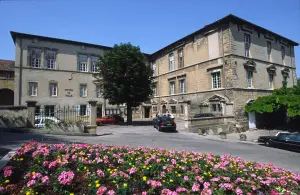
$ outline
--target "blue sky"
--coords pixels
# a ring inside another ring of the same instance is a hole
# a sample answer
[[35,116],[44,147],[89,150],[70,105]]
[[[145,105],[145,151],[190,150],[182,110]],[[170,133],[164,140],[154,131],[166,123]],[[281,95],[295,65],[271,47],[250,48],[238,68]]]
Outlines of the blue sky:
[[[144,53],[151,53],[204,26],[231,13],[249,21],[273,31],[297,42],[300,42],[300,0],[294,0],[208,0],[135,0],[21,0],[0,0],[0,59],[14,59],[14,45],[9,32],[12,30],[27,33],[92,43],[110,46],[122,42],[130,42],[135,45],[139,45]],[[297,68],[297,75],[300,76],[300,48],[296,47],[295,51]]]

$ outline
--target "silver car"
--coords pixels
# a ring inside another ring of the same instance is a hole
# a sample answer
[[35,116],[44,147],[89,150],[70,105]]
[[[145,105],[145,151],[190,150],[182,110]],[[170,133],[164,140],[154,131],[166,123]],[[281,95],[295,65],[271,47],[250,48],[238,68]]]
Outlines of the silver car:
[[58,118],[53,116],[36,116],[35,119],[35,127],[38,128],[43,128],[47,122],[58,123],[62,121]]

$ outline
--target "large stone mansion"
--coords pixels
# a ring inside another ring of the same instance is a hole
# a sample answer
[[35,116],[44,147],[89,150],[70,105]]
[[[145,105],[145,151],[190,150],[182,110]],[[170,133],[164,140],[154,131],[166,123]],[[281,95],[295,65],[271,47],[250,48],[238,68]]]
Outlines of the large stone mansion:
[[[149,61],[154,71],[156,86],[154,90],[154,97],[149,101],[134,109],[134,116],[140,118],[154,117],[158,112],[170,111],[177,117],[188,119],[198,113],[214,113],[217,117],[228,116],[232,117],[237,121],[245,121],[244,106],[259,96],[270,94],[273,89],[282,87],[282,81],[286,79],[288,87],[296,85],[296,70],[294,48],[298,43],[233,15],[229,15],[221,19],[205,26],[199,30],[178,40],[171,44],[149,55]],[[120,106],[110,105],[101,96],[101,87],[95,83],[92,74],[96,71],[95,64],[100,56],[111,47],[68,40],[15,32],[11,32],[12,37],[15,44],[15,76],[14,99],[15,105],[24,105],[27,100],[37,100],[38,104],[37,111],[41,106],[48,110],[54,109],[58,105],[76,105],[82,114],[88,107],[86,102],[90,99],[96,99],[98,103],[98,116],[123,112]]]

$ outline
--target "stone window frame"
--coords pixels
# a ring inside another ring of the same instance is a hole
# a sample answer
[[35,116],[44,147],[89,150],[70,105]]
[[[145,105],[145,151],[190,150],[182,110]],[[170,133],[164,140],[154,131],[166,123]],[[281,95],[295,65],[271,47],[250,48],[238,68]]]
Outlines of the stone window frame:
[[[244,56],[250,58],[251,56],[251,34],[249,33],[244,33],[244,49],[245,53],[244,51]],[[248,37],[248,42],[247,40]]]
[[[58,95],[58,82],[56,81],[50,81],[49,84],[49,96],[52,97],[57,97]],[[55,94],[51,93],[54,92],[52,90],[52,86],[55,85],[56,87]]]
[[96,91],[95,89],[96,94],[96,98],[101,98],[102,96],[102,86],[99,84],[96,85]]
[[267,57],[268,61],[270,61],[271,63],[272,59],[271,56],[272,58],[271,54],[272,56],[272,42],[268,40],[266,43],[267,43]]
[[282,45],[280,46],[281,56],[282,64],[285,65],[285,63],[286,51],[284,50],[286,50],[284,45]]
[[281,71],[283,77],[283,81],[287,81],[288,77],[289,79],[289,75],[290,71],[289,68],[283,68]]
[[[89,71],[88,64],[89,59],[89,55],[85,53],[78,53],[77,58],[78,62],[78,66],[77,71],[82,72],[87,72]],[[86,61],[81,60],[81,56],[86,56]],[[85,68],[82,68],[82,64],[83,66],[85,62]]]
[[[255,88],[254,87],[254,74],[256,70],[256,64],[254,60],[248,60],[248,62],[247,60],[245,64],[244,62],[244,66],[246,75],[245,74],[246,78],[245,76],[246,80],[246,88],[251,89]],[[248,86],[249,82],[250,78],[249,80],[248,76],[251,75],[251,87]]]
[[169,53],[168,57],[169,61],[169,72],[176,70],[175,69],[175,63],[174,52],[170,52],[172,53]]
[[[176,93],[176,80],[175,79],[171,79],[170,81],[169,79],[169,94],[171,95],[175,95]],[[172,90],[173,88],[173,93],[172,94]],[[175,87],[172,88],[173,85]]]
[[178,57],[178,68],[181,69],[179,68],[184,68],[184,51],[182,46],[181,49],[180,47],[177,51]]
[[[211,79],[211,89],[218,89],[222,88],[222,75],[221,77],[222,73],[222,70],[220,69],[215,69],[210,71]],[[216,87],[214,84],[214,75],[218,76],[217,75],[219,72],[219,78],[216,78]]]
[[[46,69],[57,69],[57,49],[45,48],[44,47],[44,52],[45,58],[44,56],[45,63],[44,65]],[[50,64],[48,64],[49,60],[48,62],[48,55],[46,54],[51,53],[55,55],[53,55],[54,59],[50,59]]]
[[[43,51],[43,48],[39,47],[28,47],[28,63],[27,63],[29,67],[34,68],[42,68]],[[34,58],[33,56],[33,54],[34,56],[33,51],[37,51],[38,49],[40,52],[40,57],[38,58]],[[33,64],[33,58],[35,59]]]
[[[176,110],[177,112],[176,106],[177,105],[171,105],[170,108],[172,114],[176,114],[177,113]],[[176,112],[173,112],[174,111]]]
[[152,106],[152,110],[153,112],[157,112],[158,111],[157,106]]
[[[91,55],[90,58],[90,72],[94,73],[98,73],[97,72],[96,68],[97,70],[97,64],[99,61],[100,57],[96,55]],[[95,60],[96,59],[98,60]]]
[[[86,86],[89,86],[85,83],[80,83],[79,88],[80,97],[84,98],[88,97],[88,87]],[[85,93],[86,94],[82,94],[82,87],[85,86],[85,90],[86,88]]]
[[156,69],[157,68],[156,65],[156,61],[152,61],[154,62],[151,62],[151,67],[153,72],[153,76],[157,76]]
[[[187,92],[186,87],[186,77],[180,77],[182,78],[178,78],[179,92],[179,94],[183,94]],[[182,82],[183,80],[183,92],[181,88],[182,86],[181,87]]]
[[[35,97],[39,96],[38,95],[38,82],[36,81],[28,81],[28,96]],[[36,91],[35,89],[36,93],[35,94],[31,93],[33,92],[31,88],[31,85],[29,84],[36,84]]]
[[[269,89],[273,89],[275,88],[274,83],[274,76],[276,76],[276,66],[274,65],[270,65],[267,67],[268,79],[269,77],[268,83],[268,87]],[[270,82],[271,80],[272,77],[272,82]]]

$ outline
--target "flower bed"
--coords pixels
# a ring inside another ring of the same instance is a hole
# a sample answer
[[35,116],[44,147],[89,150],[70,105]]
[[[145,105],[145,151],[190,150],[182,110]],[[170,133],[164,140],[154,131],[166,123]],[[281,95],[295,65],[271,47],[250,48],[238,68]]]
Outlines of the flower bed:
[[267,165],[246,161],[240,158],[234,158],[229,155],[218,156],[211,154],[205,154],[194,152],[182,152],[160,149],[150,149],[139,147],[132,149],[128,147],[108,147],[99,145],[75,144],[68,146],[64,144],[44,144],[31,141],[20,148],[10,162],[0,173],[0,194],[24,194],[28,195],[41,194],[49,195],[60,194],[74,195],[81,194],[140,194],[144,195],[155,194],[173,195],[180,194],[247,194],[251,195],[262,194],[300,194],[300,175],[277,168],[273,165]]

